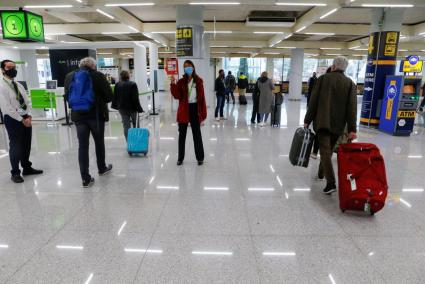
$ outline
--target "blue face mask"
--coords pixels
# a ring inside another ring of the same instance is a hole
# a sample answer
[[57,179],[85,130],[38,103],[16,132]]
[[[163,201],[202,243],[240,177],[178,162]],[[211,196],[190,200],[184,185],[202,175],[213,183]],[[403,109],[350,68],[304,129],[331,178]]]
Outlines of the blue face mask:
[[185,67],[184,70],[184,71],[187,76],[191,76],[193,72],[193,67],[187,66],[189,67]]

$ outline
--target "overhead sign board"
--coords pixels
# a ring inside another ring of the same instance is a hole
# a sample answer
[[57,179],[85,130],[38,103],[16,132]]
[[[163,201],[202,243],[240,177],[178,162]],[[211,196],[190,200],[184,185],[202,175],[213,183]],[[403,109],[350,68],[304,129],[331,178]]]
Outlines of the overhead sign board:
[[39,15],[26,11],[22,10],[14,11],[6,10],[4,11],[0,11],[3,38],[8,40],[21,41],[27,42],[28,41],[33,41],[44,42],[44,30],[43,17]]
[[423,68],[423,62],[424,61],[420,60],[419,56],[415,55],[411,55],[406,58],[406,60],[403,60],[400,65],[400,72],[409,73],[421,73]]
[[177,28],[176,35],[176,53],[178,57],[189,57],[193,56],[193,27],[185,26],[180,26]]

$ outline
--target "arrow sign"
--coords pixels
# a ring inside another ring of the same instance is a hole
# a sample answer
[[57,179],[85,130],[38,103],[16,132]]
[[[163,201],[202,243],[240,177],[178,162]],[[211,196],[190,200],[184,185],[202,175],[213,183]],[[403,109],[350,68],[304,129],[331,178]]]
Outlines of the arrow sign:
[[363,89],[366,91],[371,91],[374,89],[370,87],[367,87]]

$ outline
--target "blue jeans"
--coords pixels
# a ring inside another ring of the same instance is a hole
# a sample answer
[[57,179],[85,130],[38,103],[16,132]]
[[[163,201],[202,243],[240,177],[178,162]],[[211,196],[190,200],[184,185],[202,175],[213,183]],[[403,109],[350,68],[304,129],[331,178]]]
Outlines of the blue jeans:
[[269,115],[269,113],[260,113],[260,122],[267,122]]
[[219,110],[220,112],[220,117],[222,118],[224,117],[223,108],[224,110],[225,100],[225,96],[216,94],[217,100],[217,105],[215,111],[215,118],[219,117],[218,116]]

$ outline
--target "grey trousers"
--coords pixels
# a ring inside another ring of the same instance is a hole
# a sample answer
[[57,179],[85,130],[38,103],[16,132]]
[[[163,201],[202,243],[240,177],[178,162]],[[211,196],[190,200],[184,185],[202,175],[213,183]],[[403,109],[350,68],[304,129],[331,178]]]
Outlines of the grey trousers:
[[131,123],[132,125],[132,127],[136,127],[137,123],[137,112],[128,111],[124,110],[119,110],[119,112],[122,118],[122,122],[124,130],[124,134],[127,141],[128,131],[128,129],[131,128]]

